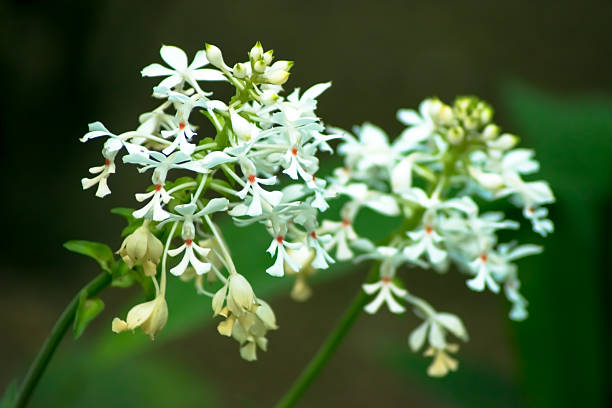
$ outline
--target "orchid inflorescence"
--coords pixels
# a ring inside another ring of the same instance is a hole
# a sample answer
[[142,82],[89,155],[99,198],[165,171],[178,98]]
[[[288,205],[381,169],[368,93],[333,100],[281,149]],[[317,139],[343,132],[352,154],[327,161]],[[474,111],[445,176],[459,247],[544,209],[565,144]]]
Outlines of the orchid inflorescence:
[[[110,193],[108,177],[117,171],[114,162],[119,152],[125,152],[122,162],[136,165],[140,172],[153,171],[149,191],[136,194],[136,200],[146,204],[130,214],[142,224],[125,239],[118,252],[129,269],[140,264],[144,275],[151,278],[156,290],[155,300],[132,307],[125,320],[114,318],[113,331],[118,332],[139,327],[153,338],[166,323],[168,312],[165,298],[168,257],[182,259],[168,271],[185,280],[194,279],[199,293],[211,297],[214,314],[227,318],[217,326],[221,334],[233,337],[240,342],[242,358],[255,360],[257,347],[266,350],[266,331],[277,328],[273,311],[267,303],[256,297],[248,280],[236,270],[229,248],[213,218],[225,213],[231,215],[238,226],[262,223],[272,237],[268,252],[276,259],[267,270],[270,275],[283,276],[286,262],[296,270],[300,267],[287,256],[287,249],[306,245],[316,250],[323,261],[316,265],[322,269],[332,262],[314,232],[318,226],[317,211],[327,209],[325,182],[315,176],[318,166],[317,153],[322,150],[331,151],[328,141],[339,136],[322,134],[324,127],[315,113],[317,97],[332,84],[326,83],[315,85],[301,94],[298,88],[286,97],[279,95],[293,65],[288,61],[273,61],[272,50],[265,52],[259,42],[249,51],[249,61],[228,67],[219,48],[207,44],[205,50],[198,51],[190,65],[184,51],[174,46],[162,46],[160,54],[169,67],[154,63],[141,70],[144,77],[164,77],[153,89],[153,96],[163,101],[159,107],[140,116],[137,129],[116,135],[98,122],[89,125],[89,132],[80,141],[106,137],[102,152],[104,165],[89,170],[97,176],[82,180],[83,189],[97,186],[96,196],[103,197]],[[202,90],[200,82],[225,82],[235,87],[236,93],[228,103],[213,98],[213,93]],[[215,137],[200,137],[197,126],[190,121],[194,110],[200,111],[214,127]],[[222,286],[214,294],[204,289],[203,276],[209,281],[219,280]],[[182,176],[172,182],[168,175],[180,172]],[[157,237],[167,237],[164,245]],[[280,190],[279,179],[286,181]]]
[[[384,303],[392,313],[402,313],[409,304],[423,321],[409,336],[410,347],[417,352],[427,341],[426,355],[435,357],[427,373],[433,376],[441,376],[457,368],[457,362],[447,354],[458,350],[458,345],[447,341],[447,332],[464,341],[469,338],[462,322],[456,315],[437,312],[430,304],[410,293],[404,286],[397,273],[400,266],[431,268],[438,272],[446,272],[452,264],[468,275],[467,286],[474,291],[488,290],[497,293],[503,285],[506,296],[512,304],[510,319],[523,321],[527,316],[527,302],[519,291],[520,285],[514,260],[529,255],[540,253],[542,248],[532,244],[498,243],[497,230],[520,228],[518,222],[506,219],[502,211],[481,213],[478,202],[508,198],[511,203],[523,208],[523,214],[531,223],[535,232],[545,236],[553,230],[553,223],[546,218],[547,209],[541,205],[555,201],[550,188],[545,181],[524,181],[522,176],[536,172],[539,166],[531,150],[514,148],[518,141],[517,136],[500,132],[500,128],[492,122],[493,112],[489,105],[475,97],[459,97],[451,107],[436,99],[427,99],[421,103],[419,112],[404,109],[398,111],[397,118],[407,127],[391,144],[383,130],[369,123],[355,129],[358,138],[344,131],[344,143],[339,146],[339,153],[345,156],[344,166],[336,169],[327,190],[349,198],[341,210],[341,222],[324,221],[321,228],[332,234],[338,260],[352,259],[356,250],[361,254],[354,260],[375,259],[380,265],[376,278],[362,286],[365,293],[376,296],[364,309],[374,315]],[[352,226],[359,210],[366,207],[386,216],[401,216],[404,220],[402,226],[383,244],[376,244],[358,234]]]
[[[154,63],[141,70],[144,77],[164,77],[153,89],[153,96],[163,101],[159,107],[141,115],[136,130],[114,135],[99,122],[92,123],[82,141],[105,136],[102,152],[105,164],[89,169],[96,177],[81,179],[84,190],[97,185],[97,197],[109,195],[108,178],[116,172],[115,159],[123,151],[122,163],[135,164],[140,172],[152,171],[150,188],[135,197],[145,205],[126,214],[133,227],[118,251],[126,267],[153,282],[155,299],[132,307],[125,320],[114,318],[112,328],[116,332],[140,328],[152,338],[163,328],[169,316],[165,298],[169,258],[175,259],[168,272],[186,281],[193,280],[198,293],[211,298],[212,312],[225,318],[217,327],[220,334],[233,337],[240,343],[240,355],[247,360],[256,360],[256,348],[267,349],[266,332],[278,328],[272,307],[256,296],[248,279],[237,271],[223,233],[213,218],[228,214],[238,226],[262,223],[272,239],[267,251],[274,259],[265,271],[272,276],[295,275],[292,298],[305,301],[312,293],[307,280],[316,270],[327,269],[336,260],[374,260],[378,268],[362,289],[373,297],[364,310],[374,315],[384,303],[391,312],[399,314],[410,304],[423,322],[409,336],[410,347],[417,352],[427,343],[425,354],[435,358],[427,373],[437,377],[457,368],[457,362],[447,353],[456,352],[459,345],[446,341],[449,333],[464,341],[469,337],[461,320],[453,314],[438,311],[408,291],[397,273],[401,266],[430,268],[443,273],[453,265],[470,276],[467,285],[471,290],[499,292],[501,285],[512,305],[511,319],[525,319],[527,302],[520,292],[515,259],[541,252],[541,247],[532,244],[498,243],[497,230],[519,228],[519,222],[505,219],[503,211],[481,213],[478,203],[505,198],[521,208],[536,232],[544,236],[554,230],[544,205],[555,201],[546,181],[523,181],[523,176],[536,172],[539,166],[531,150],[516,148],[518,137],[502,132],[492,121],[492,107],[475,97],[459,97],[451,107],[436,99],[426,99],[418,111],[400,110],[397,118],[408,127],[392,143],[381,129],[369,123],[355,128],[355,136],[339,128],[325,127],[315,114],[317,99],[331,84],[316,84],[301,94],[298,88],[285,97],[281,95],[293,63],[273,60],[273,54],[258,43],[248,52],[249,60],[229,67],[217,47],[207,44],[205,50],[198,51],[190,65],[182,49],[164,45],[159,53],[169,67]],[[400,227],[381,244],[359,234],[354,221],[364,207],[386,216],[401,217]],[[319,151],[334,152],[329,142],[337,138],[344,163],[327,180],[317,175]],[[227,103],[213,98],[213,93],[200,88],[202,82],[224,82],[234,86],[236,93]],[[343,198],[339,220],[319,220],[330,199]],[[195,109],[212,125],[211,129],[198,128],[190,120]],[[198,130],[209,131],[215,137],[202,137]],[[181,175],[171,180],[169,174]]]

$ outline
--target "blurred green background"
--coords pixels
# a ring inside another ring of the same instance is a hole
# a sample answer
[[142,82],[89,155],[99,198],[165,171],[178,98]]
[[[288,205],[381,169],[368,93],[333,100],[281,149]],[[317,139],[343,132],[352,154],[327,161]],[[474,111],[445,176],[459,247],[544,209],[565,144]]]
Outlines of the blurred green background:
[[[524,291],[530,302],[530,319],[518,325],[507,320],[508,305],[502,297],[470,292],[456,270],[442,277],[424,270],[405,275],[408,287],[441,310],[461,315],[472,338],[460,351],[461,370],[442,380],[425,377],[427,360],[408,351],[407,335],[418,322],[410,314],[363,316],[298,406],[537,407],[599,407],[611,402],[609,376],[609,267],[612,185],[612,2],[526,1],[282,1],[114,1],[5,1],[0,3],[1,159],[3,234],[0,295],[0,389],[22,375],[70,297],[97,272],[96,263],[65,251],[60,244],[70,239],[97,240],[118,249],[123,221],[108,209],[135,205],[132,193],[149,180],[130,169],[111,179],[112,196],[101,200],[81,190],[79,180],[99,159],[99,145],[78,143],[89,122],[100,120],[118,133],[135,127],[138,114],[156,106],[150,95],[156,80],[140,79],[139,69],[159,59],[160,44],[179,45],[191,55],[208,41],[221,47],[228,62],[243,60],[256,39],[279,57],[296,61],[288,88],[333,80],[335,85],[320,98],[318,114],[329,123],[346,128],[369,119],[396,135],[402,127],[394,119],[397,108],[416,107],[421,99],[435,95],[450,103],[457,94],[477,94],[496,106],[496,119],[504,129],[522,136],[524,146],[536,148],[542,177],[550,181],[559,201],[550,209],[557,231],[546,241],[525,230],[515,237],[546,246],[545,254],[519,263]],[[33,398],[31,407],[181,406],[268,407],[282,395],[334,325],[364,277],[363,267],[346,266],[320,274],[314,297],[307,304],[294,304],[287,295],[290,283],[265,276],[267,235],[255,226],[248,233],[228,226],[227,237],[243,273],[253,280],[256,292],[274,306],[281,330],[269,334],[270,348],[255,364],[240,360],[237,344],[216,334],[207,300],[196,296],[191,287],[173,279],[169,294],[170,322],[153,344],[143,334],[115,336],[110,333],[111,317],[124,314],[139,297],[138,290],[109,290],[102,295],[107,308],[77,343],[67,336]],[[391,225],[366,214],[357,226],[380,235]]]

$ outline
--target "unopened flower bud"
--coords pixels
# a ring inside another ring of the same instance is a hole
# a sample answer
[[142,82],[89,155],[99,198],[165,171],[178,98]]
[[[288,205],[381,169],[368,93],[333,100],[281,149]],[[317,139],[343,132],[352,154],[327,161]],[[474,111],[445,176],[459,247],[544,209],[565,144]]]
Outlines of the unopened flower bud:
[[462,113],[467,113],[469,108],[472,103],[472,98],[468,97],[461,97],[456,99],[455,104],[455,108]]
[[252,48],[249,53],[249,58],[254,61],[258,60],[262,57],[263,53],[263,48],[260,42],[258,41]]
[[484,129],[482,133],[482,136],[483,140],[492,140],[496,138],[498,136],[499,132],[499,128],[497,125],[493,124],[488,124]]
[[452,110],[449,106],[445,105],[443,105],[439,111],[438,120],[443,124],[450,124],[452,123],[454,118],[454,114]]
[[464,138],[465,134],[465,132],[463,128],[459,126],[452,126],[454,127],[450,128],[447,134],[447,138],[450,143],[456,145],[462,142]]
[[253,70],[258,73],[264,73],[267,67],[267,66],[263,60],[264,59],[258,59],[253,65]]
[[486,124],[490,122],[493,116],[493,111],[490,107],[483,104],[484,106],[479,112],[479,119],[482,124]]
[[270,51],[265,52],[262,57],[264,62],[266,65],[270,65],[273,59],[273,50],[268,50]]
[[274,70],[291,71],[290,70],[294,64],[294,62],[292,61],[280,60],[271,65],[269,69]]
[[468,117],[463,120],[463,123],[466,129],[471,130],[475,130],[478,128],[479,124],[479,123],[478,119],[472,117]]
[[268,106],[273,105],[277,101],[279,97],[277,93],[271,90],[264,90],[260,98],[261,102],[265,105]]
[[436,99],[430,99],[429,110],[429,115],[432,117],[438,117],[443,106],[442,102],[440,100]]
[[518,137],[514,135],[505,133],[498,138],[487,143],[490,148],[502,150],[508,150],[512,148],[516,145],[518,141]]
[[120,248],[117,252],[122,258],[125,263],[131,268],[138,264],[142,265],[147,276],[154,276],[156,273],[156,268],[163,252],[163,246],[160,240],[151,233],[148,227],[149,222],[145,221],[141,227],[125,238]]
[[263,75],[264,82],[275,85],[281,85],[285,83],[288,79],[289,77],[289,72],[281,70],[278,70],[274,71],[268,72]]
[[213,45],[206,43],[206,56],[209,62],[214,66],[223,70],[228,69],[223,59],[221,50],[217,47]]
[[233,70],[233,75],[237,78],[242,79],[246,77],[247,75],[247,69],[243,63],[238,63],[234,65]]
[[258,132],[258,128],[243,117],[234,111],[230,109],[230,114],[232,129],[239,139],[247,141],[257,136]]

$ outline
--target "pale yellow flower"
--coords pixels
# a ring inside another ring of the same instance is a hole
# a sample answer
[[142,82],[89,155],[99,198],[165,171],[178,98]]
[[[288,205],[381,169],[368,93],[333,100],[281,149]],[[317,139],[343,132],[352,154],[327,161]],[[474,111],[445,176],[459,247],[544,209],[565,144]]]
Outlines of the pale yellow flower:
[[146,276],[154,276],[163,251],[163,246],[160,240],[151,233],[148,227],[149,221],[146,219],[142,226],[125,238],[120,248],[117,252],[122,258],[125,263],[131,268],[137,265],[142,265]]
[[118,333],[128,330],[134,330],[138,327],[153,340],[156,334],[163,329],[167,321],[168,315],[167,305],[164,296],[158,295],[155,299],[135,306],[128,312],[126,321],[115,317],[112,322],[112,328],[113,332]]

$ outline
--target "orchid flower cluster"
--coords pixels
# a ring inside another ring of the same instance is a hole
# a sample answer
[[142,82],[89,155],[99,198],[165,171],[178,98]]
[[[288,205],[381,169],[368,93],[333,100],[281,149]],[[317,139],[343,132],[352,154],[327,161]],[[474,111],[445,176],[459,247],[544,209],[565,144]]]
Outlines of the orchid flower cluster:
[[[451,107],[436,99],[427,99],[421,103],[419,112],[402,109],[396,116],[407,127],[392,143],[380,128],[368,123],[354,129],[355,136],[338,128],[332,131],[344,136],[338,152],[344,156],[344,166],[336,169],[327,190],[329,195],[345,196],[347,200],[340,210],[340,221],[324,221],[317,233],[332,236],[323,247],[330,251],[335,249],[336,260],[348,260],[356,256],[355,261],[370,259],[380,264],[375,277],[362,289],[374,298],[365,306],[366,313],[375,314],[384,303],[392,313],[401,314],[409,304],[423,321],[409,336],[409,345],[413,351],[421,350],[427,344],[425,354],[434,358],[427,372],[433,376],[442,376],[457,368],[458,362],[448,354],[457,352],[458,346],[447,339],[449,333],[464,342],[469,337],[461,320],[453,314],[437,311],[426,301],[415,296],[406,289],[398,273],[402,266],[432,269],[444,273],[453,265],[468,276],[467,287],[479,293],[487,289],[497,294],[502,287],[511,304],[510,319],[521,320],[527,317],[527,300],[519,293],[520,283],[514,261],[525,256],[540,253],[542,248],[533,244],[498,243],[497,231],[520,228],[518,221],[506,219],[502,211],[481,213],[478,202],[506,199],[520,207],[536,233],[545,236],[554,230],[544,205],[555,201],[550,186],[544,181],[527,181],[523,178],[537,171],[540,165],[533,157],[533,151],[515,147],[518,141],[516,136],[503,132],[492,122],[493,112],[489,105],[475,97],[459,97]],[[353,223],[362,208],[368,208],[386,216],[402,216],[403,224],[384,244],[375,244],[355,231]]]
[[[270,306],[256,296],[248,279],[237,271],[222,232],[213,219],[227,212],[238,226],[261,223],[272,237],[268,251],[274,260],[266,272],[273,276],[284,276],[286,263],[294,271],[298,271],[302,265],[288,256],[288,249],[311,248],[317,255],[316,268],[325,268],[334,261],[325,250],[325,237],[317,235],[317,214],[328,207],[325,180],[316,177],[319,151],[331,151],[328,141],[341,136],[324,134],[324,126],[316,115],[317,97],[329,87],[330,83],[317,84],[302,93],[297,88],[287,96],[282,96],[283,84],[288,80],[292,62],[274,59],[272,50],[266,52],[258,42],[248,53],[248,61],[227,66],[220,49],[210,44],[196,53],[191,63],[183,50],[173,46],[161,46],[160,55],[167,66],[155,63],[143,68],[141,76],[162,78],[153,89],[153,97],[161,101],[159,107],[140,115],[137,129],[115,134],[99,122],[92,123],[82,142],[105,137],[102,153],[104,164],[89,170],[95,177],[81,179],[84,190],[97,185],[96,196],[103,197],[110,194],[109,177],[117,172],[115,162],[121,153],[123,163],[135,165],[141,173],[151,172],[151,183],[134,196],[143,205],[130,214],[136,230],[126,237],[118,252],[128,268],[134,268],[155,285],[155,299],[132,307],[126,319],[114,318],[111,329],[117,333],[139,327],[152,338],[165,326],[168,316],[168,307],[165,300],[167,271],[184,280],[194,280],[198,293],[210,297],[214,314],[226,318],[218,326],[219,333],[237,340],[240,344],[240,355],[247,360],[256,360],[256,349],[267,350],[266,332],[277,328],[275,315]],[[211,82],[228,83],[235,88],[236,94],[227,102],[215,99],[212,93],[200,87]],[[201,113],[212,126],[200,127],[193,123],[194,113]],[[206,288],[215,284],[221,287],[210,291]]]

